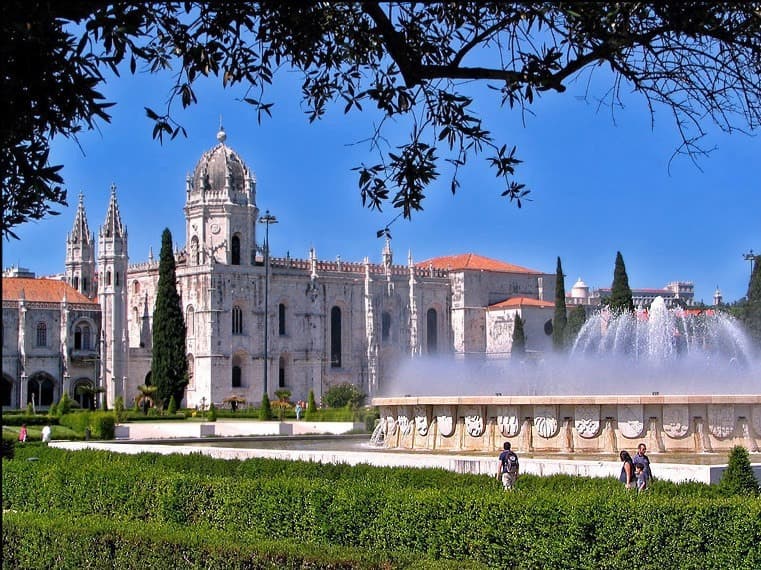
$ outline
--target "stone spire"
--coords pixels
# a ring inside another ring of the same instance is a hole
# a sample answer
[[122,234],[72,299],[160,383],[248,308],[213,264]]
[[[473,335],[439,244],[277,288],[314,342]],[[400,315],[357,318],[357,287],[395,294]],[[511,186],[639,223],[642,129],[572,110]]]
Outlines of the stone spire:
[[94,237],[89,228],[84,207],[83,195],[80,191],[77,210],[72,230],[67,239],[71,242],[91,246],[94,241]]
[[122,223],[117,202],[116,193],[116,184],[111,184],[111,196],[104,224],[101,229],[101,236],[108,238],[126,238],[126,230]]

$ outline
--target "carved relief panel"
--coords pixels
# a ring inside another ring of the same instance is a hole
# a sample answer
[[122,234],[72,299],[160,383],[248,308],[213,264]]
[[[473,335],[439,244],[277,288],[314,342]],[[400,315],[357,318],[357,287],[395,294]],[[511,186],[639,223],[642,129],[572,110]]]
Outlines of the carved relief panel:
[[634,438],[639,437],[642,432],[644,425],[644,410],[642,405],[634,404],[630,405],[618,405],[618,424],[621,435],[627,438]]
[[671,439],[677,439],[685,436],[689,429],[689,406],[685,404],[681,405],[664,405],[662,411],[663,430]]
[[534,426],[537,432],[541,437],[548,438],[552,437],[556,434],[558,429],[557,408],[555,405],[536,405],[534,408]]
[[734,406],[729,403],[724,405],[708,405],[708,420],[709,430],[711,434],[720,439],[731,436],[734,430],[735,422],[735,415]]
[[438,405],[434,407],[434,416],[435,414],[439,434],[444,437],[451,437],[454,433],[456,425],[453,417],[455,409],[455,406],[447,405]]
[[519,430],[519,425],[518,406],[500,406],[496,408],[497,425],[502,436],[507,437],[512,437],[518,434]]
[[409,406],[401,406],[398,408],[397,421],[401,435],[406,436],[411,434],[412,430],[411,410]]
[[756,405],[751,407],[751,421],[752,427],[757,437],[761,437],[761,405]]
[[482,408],[478,406],[467,406],[462,408],[461,412],[464,418],[466,432],[473,437],[479,437],[484,434],[485,424]]
[[385,424],[384,432],[387,437],[395,435],[397,430],[397,426],[396,419],[391,408],[390,409],[385,410],[385,415],[384,426]]
[[575,428],[580,437],[589,439],[595,437],[599,431],[600,427],[600,405],[575,405],[574,418]]
[[415,426],[419,434],[423,436],[427,436],[430,425],[429,408],[424,405],[416,405],[414,408],[414,416]]

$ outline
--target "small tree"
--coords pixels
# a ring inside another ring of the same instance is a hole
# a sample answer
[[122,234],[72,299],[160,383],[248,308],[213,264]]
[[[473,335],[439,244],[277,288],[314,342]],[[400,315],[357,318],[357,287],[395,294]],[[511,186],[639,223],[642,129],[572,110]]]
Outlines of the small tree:
[[525,336],[523,322],[522,318],[516,312],[513,331],[512,344],[512,348],[511,353],[514,355],[521,355],[525,354]]
[[743,446],[734,446],[730,453],[727,468],[722,475],[719,486],[722,492],[727,495],[746,495],[755,496],[759,494],[759,483],[755,477],[749,458],[748,452]]
[[169,404],[167,409],[167,413],[170,415],[175,415],[177,411],[177,404],[174,395],[170,396]]
[[323,401],[328,407],[335,408],[340,408],[348,406],[355,409],[363,405],[366,397],[355,385],[348,382],[343,382],[330,387],[323,396]]
[[282,421],[284,418],[285,411],[291,407],[290,399],[291,391],[286,389],[280,389],[275,392],[278,399],[274,404],[276,408],[277,406],[279,419]]
[[557,256],[556,277],[555,300],[552,336],[553,346],[556,351],[560,351],[565,348],[567,339],[566,335],[567,317],[565,296],[564,277],[560,257]]
[[261,406],[259,412],[259,419],[265,421],[272,419],[272,411],[270,401],[267,393],[265,392],[262,397]]
[[567,338],[566,342],[566,346],[572,346],[575,340],[586,321],[586,312],[584,306],[580,305],[576,305],[570,312],[566,329],[566,334]]
[[310,389],[308,394],[307,407],[307,412],[310,413],[315,413],[317,409],[316,403],[315,401],[314,390]]

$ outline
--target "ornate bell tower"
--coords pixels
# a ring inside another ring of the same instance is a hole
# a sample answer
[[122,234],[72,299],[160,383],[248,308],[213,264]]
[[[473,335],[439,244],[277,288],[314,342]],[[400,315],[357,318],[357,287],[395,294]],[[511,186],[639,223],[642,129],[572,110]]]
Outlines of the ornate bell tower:
[[100,384],[106,390],[107,404],[112,406],[116,397],[124,395],[124,385],[127,375],[127,353],[128,349],[127,322],[127,272],[128,264],[127,231],[121,220],[116,197],[116,187],[112,184],[110,201],[103,226],[99,229],[98,244],[98,297],[102,312],[102,324],[100,354],[101,361]]

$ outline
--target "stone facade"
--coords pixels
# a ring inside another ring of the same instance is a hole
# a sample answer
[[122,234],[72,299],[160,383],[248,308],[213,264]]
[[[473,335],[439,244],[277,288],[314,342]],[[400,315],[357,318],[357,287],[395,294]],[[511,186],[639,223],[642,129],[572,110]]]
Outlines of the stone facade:
[[[226,143],[226,133],[219,131],[218,144],[204,154],[185,183],[185,244],[176,244],[177,284],[186,320],[190,380],[184,404],[190,406],[217,404],[234,395],[258,404],[265,388],[271,397],[278,388],[290,389],[293,399],[305,399],[312,389],[318,401],[331,384],[351,382],[372,398],[402,360],[423,355],[454,354],[465,358],[492,352],[495,356],[509,357],[514,315],[521,314],[526,322],[527,350],[544,351],[550,344],[544,326],[552,312],[525,302],[492,310],[492,306],[514,298],[543,301],[545,291],[554,291],[556,276],[471,254],[440,257],[414,264],[410,253],[405,264],[394,263],[392,247],[387,240],[379,263],[319,260],[313,249],[307,259],[270,257],[257,230],[267,230],[256,202],[257,185],[254,174]],[[151,255],[147,261],[131,263],[128,256],[128,233],[119,211],[115,187],[97,238],[90,232],[81,197],[72,232],[67,238],[65,281],[84,296],[98,301],[102,323],[97,340],[101,376],[97,384],[105,388],[109,403],[121,395],[129,405],[138,394],[137,386],[150,382],[152,319],[158,281],[158,260]],[[9,376],[17,380],[19,373],[10,371]],[[496,326],[498,312],[503,317]]]

